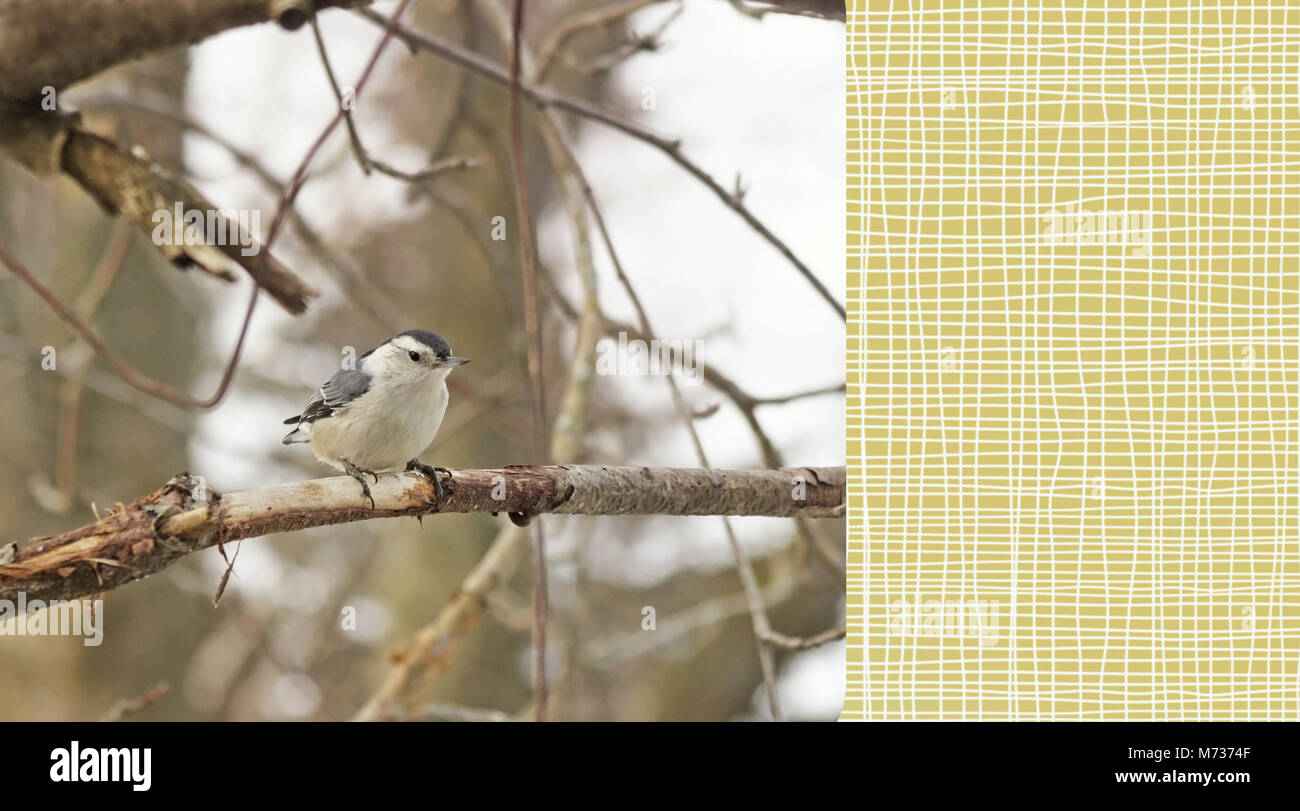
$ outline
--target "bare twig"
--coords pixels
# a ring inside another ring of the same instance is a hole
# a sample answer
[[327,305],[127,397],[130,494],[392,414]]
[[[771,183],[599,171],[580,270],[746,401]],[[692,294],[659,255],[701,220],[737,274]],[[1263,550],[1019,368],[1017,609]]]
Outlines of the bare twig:
[[[770,624],[760,588],[749,561],[745,557],[730,521],[724,518],[724,529],[748,602],[763,679],[770,710],[775,721],[782,718],[777,695],[775,665],[772,652],[764,637],[771,631]],[[619,258],[590,185],[579,169],[577,174],[597,227],[618,277],[632,302],[642,329],[646,334],[655,334],[646,311]],[[663,377],[670,389],[674,403],[690,435],[699,463],[706,468],[711,466],[696,427],[694,414],[681,392],[676,380],[671,374]]]
[[[701,630],[741,616],[749,618],[749,604],[747,596],[743,590],[714,597],[667,616],[660,615],[655,633],[648,634],[641,630],[612,634],[592,640],[586,647],[584,664],[604,669],[619,667],[645,655],[662,646],[670,645]],[[797,593],[798,583],[792,575],[774,578],[764,586],[762,594],[765,606],[777,606]]]
[[[536,256],[524,149],[520,95],[523,29],[525,0],[515,0],[513,15],[511,45],[509,112],[511,133],[510,148],[517,216],[519,220],[521,269],[524,297],[525,323],[528,340],[528,369],[531,385],[533,445],[539,450],[546,446],[546,430],[542,367],[542,339],[536,292]],[[544,532],[541,520],[534,524],[534,571],[533,594],[534,626],[533,636],[534,658],[534,721],[545,720],[547,683],[545,665],[547,598],[546,592],[547,582]]]
[[415,184],[422,184],[439,175],[450,172],[477,168],[477,161],[469,158],[457,157],[436,160],[424,169],[416,172],[407,172],[371,156],[362,144],[352,113],[353,103],[346,98],[330,63],[317,18],[314,11],[310,18],[311,25],[318,52],[346,125],[355,156],[364,173],[368,175],[374,170],[386,175]]
[[621,1],[588,9],[572,15],[553,28],[542,41],[536,50],[536,65],[531,77],[534,82],[545,80],[556,56],[572,37],[585,30],[597,27],[610,25],[648,6],[665,0],[621,0]]
[[315,9],[313,4],[309,18],[314,40],[329,83],[335,95],[339,110],[343,116],[356,158],[364,173],[368,175],[371,171],[371,165],[365,149],[362,145],[352,114],[352,102],[346,98],[338,82],[329,58]]
[[[738,214],[765,240],[778,249],[824,300],[845,320],[846,311],[809,267],[726,187],[682,152],[680,142],[662,137],[631,121],[579,98],[567,95],[548,87],[521,82],[519,88],[523,95],[540,106],[554,107],[574,115],[604,124],[658,149],[707,187],[726,205]],[[501,85],[509,86],[511,82],[510,72],[488,59],[441,38],[399,25],[395,27],[396,35],[412,46],[429,51]],[[379,13],[362,7],[356,12],[378,26],[389,26],[393,21]]]
[[[186,435],[191,427],[189,413],[173,403],[153,398],[132,387],[116,375],[91,368],[87,373],[85,385],[103,396],[128,407],[179,435]],[[0,356],[12,362],[26,364],[30,362],[30,345],[20,339],[10,335],[0,334]],[[65,364],[59,364],[51,371],[65,380],[72,379],[74,371]]]
[[846,386],[843,382],[815,389],[793,393],[788,395],[757,397],[750,398],[749,403],[756,406],[761,405],[777,405],[786,404],[801,399],[816,397],[831,394],[843,394],[846,390]]
[[844,638],[846,634],[846,626],[839,626],[814,635],[809,637],[792,637],[773,631],[769,629],[763,636],[764,640],[774,645],[790,650],[805,650]]
[[788,15],[844,22],[846,18],[846,9],[844,0],[728,0],[736,10],[749,17],[758,20],[769,14]]
[[[763,398],[752,396],[731,378],[711,365],[704,365],[701,370],[704,381],[724,394],[742,412],[758,444],[763,464],[769,467],[780,467],[784,465],[781,455],[759,421],[756,412],[758,405],[829,393],[833,390],[842,390],[843,386],[825,388],[793,395],[788,398]],[[813,532],[802,518],[795,518],[796,526],[801,542],[809,546],[827,569],[841,578],[844,574],[844,566],[829,543]],[[615,336],[622,332],[631,340],[640,340],[648,344],[657,338],[633,325],[610,318],[602,313],[601,318],[605,326],[605,334]],[[549,298],[566,317],[577,320],[578,312],[559,290],[547,274],[541,277],[546,284]]]
[[[289,182],[279,204],[268,235],[267,241],[268,246],[278,234],[287,213],[291,208],[306,178],[307,172],[315,157],[338,125],[344,119],[346,111],[341,104],[334,116],[308,150]],[[380,41],[355,84],[354,97],[359,98],[361,91],[369,80],[380,58],[394,37],[400,19],[413,0],[403,0],[391,19],[385,18],[381,27],[385,29]]]
[[399,169],[381,160],[367,156],[370,166],[381,173],[413,184],[422,184],[438,176],[453,172],[471,170],[479,167],[478,161],[472,158],[456,156],[435,160],[422,170],[411,172]]
[[97,333],[46,287],[0,243],[0,263],[4,264],[77,331],[79,335],[103,357],[124,380],[139,390],[184,407],[203,409],[211,408],[221,402],[228,390],[241,355],[260,288],[255,283],[245,314],[237,342],[215,392],[210,398],[198,399],[177,390],[171,386],[139,371],[107,345]]
[[[70,374],[63,382],[59,390],[60,411],[57,446],[53,481],[56,498],[45,506],[61,513],[69,509],[75,499],[78,478],[77,466],[82,404],[89,367],[85,361],[89,352],[82,339],[76,339],[66,352],[74,356],[83,355],[81,362],[74,363]],[[87,322],[93,318],[123,266],[130,244],[130,230],[119,226],[110,238],[106,249],[73,304],[73,310]]]

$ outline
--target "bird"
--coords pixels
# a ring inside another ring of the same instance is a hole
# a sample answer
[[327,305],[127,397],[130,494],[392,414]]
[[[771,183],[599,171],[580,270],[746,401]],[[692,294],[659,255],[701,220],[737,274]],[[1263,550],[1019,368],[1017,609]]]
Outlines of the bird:
[[449,469],[425,464],[418,458],[434,440],[450,400],[446,380],[452,370],[469,362],[468,358],[454,356],[447,340],[429,330],[413,329],[400,333],[360,356],[355,368],[339,370],[315,392],[301,413],[283,422],[295,426],[281,441],[286,445],[309,442],[318,460],[358,480],[373,510],[375,502],[365,477],[370,476],[376,484],[380,473],[414,471],[432,479],[439,504],[445,489],[437,474],[446,473],[448,490],[455,486]]

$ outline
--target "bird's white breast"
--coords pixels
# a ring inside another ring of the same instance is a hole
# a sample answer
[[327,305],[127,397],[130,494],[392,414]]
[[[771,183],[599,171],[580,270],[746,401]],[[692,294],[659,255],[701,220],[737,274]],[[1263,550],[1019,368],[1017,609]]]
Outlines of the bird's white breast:
[[330,417],[318,421],[311,426],[312,449],[321,461],[341,469],[344,459],[363,469],[379,472],[400,470],[426,450],[433,440],[444,417],[449,397],[444,374],[433,373],[415,385],[372,384],[372,388],[348,406]]

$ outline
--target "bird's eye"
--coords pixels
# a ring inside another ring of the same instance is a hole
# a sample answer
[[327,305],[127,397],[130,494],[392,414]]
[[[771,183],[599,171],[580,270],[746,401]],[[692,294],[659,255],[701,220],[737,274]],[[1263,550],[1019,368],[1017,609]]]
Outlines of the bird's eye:
[[420,357],[419,353],[415,351],[410,351],[408,354],[411,360],[417,362],[419,361]]

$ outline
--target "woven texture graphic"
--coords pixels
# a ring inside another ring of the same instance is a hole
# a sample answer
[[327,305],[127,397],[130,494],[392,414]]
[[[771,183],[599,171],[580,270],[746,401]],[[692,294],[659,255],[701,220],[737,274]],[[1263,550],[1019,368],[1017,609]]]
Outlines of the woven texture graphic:
[[846,719],[1295,719],[1300,717],[1300,547],[1297,542],[1300,360],[1300,6],[1236,4],[1164,8],[1073,2],[1047,4],[851,2],[846,85],[848,140],[850,579]]

